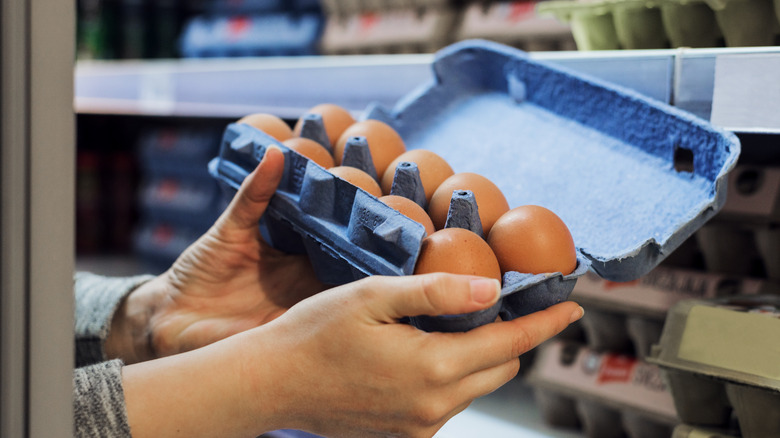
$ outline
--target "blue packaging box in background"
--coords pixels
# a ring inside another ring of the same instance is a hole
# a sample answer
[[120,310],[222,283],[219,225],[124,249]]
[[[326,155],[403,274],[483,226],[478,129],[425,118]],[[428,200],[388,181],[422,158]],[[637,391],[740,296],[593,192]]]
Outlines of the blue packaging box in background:
[[[725,201],[726,176],[735,164],[741,148],[737,137],[689,114],[621,88],[569,71],[532,60],[519,50],[486,41],[464,41],[439,51],[433,63],[433,78],[400,100],[392,110],[373,105],[363,116],[384,121],[396,129],[409,149],[424,148],[443,156],[456,172],[473,172],[486,176],[502,190],[512,208],[526,204],[542,205],[557,213],[570,228],[578,251],[578,268],[568,276],[557,273],[534,275],[512,272],[504,274],[502,298],[490,312],[416,321],[417,325],[429,330],[465,330],[492,320],[498,314],[509,320],[566,299],[578,277],[590,269],[606,279],[620,282],[635,279],[650,271],[719,210]],[[288,251],[307,252],[322,281],[339,285],[368,275],[411,275],[424,234],[420,225],[392,210],[372,196],[338,178],[252,127],[232,124],[225,131],[219,157],[210,163],[211,174],[234,191],[271,144],[279,145],[286,155],[285,175],[260,226],[272,245]]]

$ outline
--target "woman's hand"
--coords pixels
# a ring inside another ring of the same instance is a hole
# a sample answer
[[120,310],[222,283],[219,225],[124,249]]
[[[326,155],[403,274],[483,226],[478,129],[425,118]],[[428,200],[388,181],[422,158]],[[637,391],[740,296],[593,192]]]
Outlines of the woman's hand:
[[582,316],[582,308],[570,301],[515,320],[488,324],[464,333],[427,333],[398,321],[402,316],[460,314],[487,308],[497,301],[500,287],[495,280],[445,274],[400,277],[371,277],[321,293],[301,302],[273,322],[206,347],[177,356],[125,367],[123,377],[129,420],[134,437],[155,436],[256,436],[268,430],[292,428],[335,437],[401,436],[405,437],[432,436],[447,420],[467,407],[473,399],[491,392],[515,376],[519,366],[518,356],[554,335]]
[[120,357],[131,363],[188,351],[271,321],[301,300],[325,288],[316,278],[306,255],[290,255],[274,249],[264,242],[258,228],[258,223],[277,187],[283,172],[284,156],[278,148],[270,147],[259,165],[246,179],[226,210],[212,227],[180,256],[169,270],[130,294],[115,315],[106,348],[108,357]]
[[[331,290],[301,302],[277,321],[247,335],[258,340],[248,342],[256,362],[246,363],[247,401],[262,394],[257,409],[262,410],[271,402],[275,411],[284,412],[282,425],[333,437],[402,436],[431,436],[450,418],[464,409],[476,398],[494,391],[516,375],[519,368],[519,356],[559,332],[582,315],[582,309],[571,301],[514,321],[492,323],[464,333],[427,333],[398,321],[405,316],[461,314],[483,309],[495,304],[501,287],[496,280],[443,274],[401,277],[372,277]],[[274,360],[264,360],[269,350],[273,352]]]

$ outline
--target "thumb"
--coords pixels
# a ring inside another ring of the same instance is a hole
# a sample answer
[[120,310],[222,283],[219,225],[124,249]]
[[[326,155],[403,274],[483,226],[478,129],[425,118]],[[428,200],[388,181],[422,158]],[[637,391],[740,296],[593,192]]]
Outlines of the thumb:
[[382,282],[382,284],[370,287],[373,292],[367,302],[373,315],[378,321],[393,322],[403,317],[412,316],[429,315],[433,316],[463,314],[485,309],[495,304],[500,295],[501,286],[497,280],[489,278],[441,273],[396,277],[370,277]]
[[248,175],[220,219],[221,225],[239,230],[256,229],[258,221],[265,211],[271,198],[274,194],[281,179],[284,168],[284,153],[277,147],[272,145],[267,148],[263,158],[253,172]]

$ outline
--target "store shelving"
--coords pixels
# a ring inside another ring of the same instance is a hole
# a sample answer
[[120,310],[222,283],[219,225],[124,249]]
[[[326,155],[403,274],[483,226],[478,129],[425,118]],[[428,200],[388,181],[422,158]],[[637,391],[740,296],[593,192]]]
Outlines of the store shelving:
[[[390,105],[431,77],[429,66],[433,59],[431,54],[409,54],[405,55],[367,55],[186,60],[168,61],[84,61],[76,64],[74,109],[79,113],[170,116],[237,117],[253,112],[270,112],[285,118],[295,119],[308,108],[323,102],[337,103],[358,114],[373,102]],[[709,119],[713,106],[713,99],[724,95],[715,88],[719,59],[753,60],[757,58],[771,65],[780,61],[780,47],[759,48],[675,49],[640,51],[574,52],[531,52],[530,56],[606,80],[633,89],[651,97]],[[765,115],[778,112],[780,104],[772,92],[752,96],[754,106],[741,108],[739,113],[722,112],[718,124],[738,132],[780,132],[780,127]],[[725,85],[740,81],[751,82],[758,90],[764,84],[772,89],[777,87],[768,76],[762,80],[747,68],[736,72],[730,68]],[[766,126],[741,126],[745,120],[766,120]]]

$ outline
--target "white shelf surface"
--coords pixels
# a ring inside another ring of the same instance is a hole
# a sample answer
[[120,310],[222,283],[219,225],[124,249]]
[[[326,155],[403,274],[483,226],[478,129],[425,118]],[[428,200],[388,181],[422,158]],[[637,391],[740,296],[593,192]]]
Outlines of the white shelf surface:
[[[329,102],[341,105],[359,115],[369,104],[378,103],[390,107],[409,92],[432,79],[430,64],[434,58],[429,54],[405,55],[360,55],[338,56],[202,59],[155,61],[85,61],[77,63],[75,74],[75,111],[84,114],[108,114],[237,118],[252,112],[269,112],[293,120],[316,104]],[[630,88],[660,101],[672,104],[706,119],[710,118],[714,96],[724,95],[716,92],[716,74],[718,57],[728,57],[732,60],[727,83],[744,80],[752,85],[751,101],[759,100],[755,106],[740,109],[739,118],[720,117],[719,124],[735,131],[742,129],[739,120],[765,120],[767,112],[780,112],[780,101],[769,98],[775,94],[760,92],[767,87],[778,88],[780,82],[756,83],[756,75],[748,68],[734,69],[734,59],[762,57],[780,59],[780,47],[759,48],[686,49],[584,52],[531,52],[532,58],[548,62]],[[780,128],[770,124],[766,126],[751,126],[750,131],[780,132]]]
[[532,389],[520,379],[516,378],[491,394],[476,400],[465,410],[451,419],[434,437],[439,438],[469,438],[480,437],[503,438],[583,438],[583,431],[550,427],[543,422],[539,408],[533,399]]

